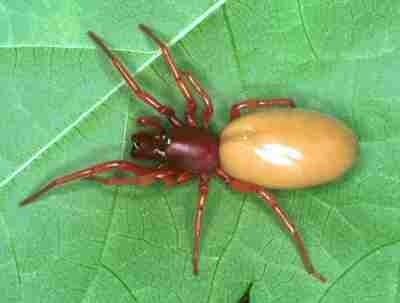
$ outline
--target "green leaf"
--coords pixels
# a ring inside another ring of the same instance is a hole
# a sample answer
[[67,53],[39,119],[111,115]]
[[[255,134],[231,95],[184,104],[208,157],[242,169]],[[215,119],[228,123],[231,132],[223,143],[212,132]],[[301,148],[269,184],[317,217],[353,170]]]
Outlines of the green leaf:
[[[106,3],[63,1],[8,1],[0,5],[0,75],[2,107],[0,161],[0,290],[2,302],[237,302],[251,283],[251,302],[398,302],[400,277],[400,189],[400,95],[396,76],[400,68],[400,2],[390,1],[256,1],[205,1],[112,1]],[[165,65],[152,42],[135,28],[138,23],[150,24],[164,39],[172,41],[174,54],[180,66],[193,71],[208,89],[215,103],[214,131],[220,131],[228,121],[229,108],[239,100],[247,98],[292,97],[302,107],[329,113],[343,120],[355,130],[361,141],[361,158],[353,171],[336,183],[312,189],[277,192],[281,203],[299,227],[316,266],[330,281],[323,285],[306,274],[294,244],[272,213],[257,197],[235,193],[218,181],[213,181],[204,224],[200,276],[192,275],[193,219],[198,195],[196,182],[168,190],[161,183],[150,187],[107,187],[88,182],[80,182],[51,192],[34,205],[21,209],[17,203],[52,178],[99,162],[129,157],[130,134],[135,131],[135,116],[155,113],[133,97],[105,57],[86,36],[87,29],[100,33],[138,74],[138,80],[164,102],[183,112],[184,103]]]

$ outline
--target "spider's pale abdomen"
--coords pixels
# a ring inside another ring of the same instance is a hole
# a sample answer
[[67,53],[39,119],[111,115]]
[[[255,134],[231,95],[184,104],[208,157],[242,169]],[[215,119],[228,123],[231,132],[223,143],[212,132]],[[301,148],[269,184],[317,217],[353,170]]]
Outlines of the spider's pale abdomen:
[[218,154],[219,142],[218,137],[207,130],[189,127],[172,128],[169,135],[170,143],[165,150],[167,163],[173,167],[183,171],[189,171],[193,173],[213,173],[218,166],[219,162],[219,152]]
[[343,175],[354,163],[358,155],[359,146],[355,134],[341,122],[332,117],[313,111],[308,111],[300,109],[273,109],[245,115],[231,122],[223,131],[220,140],[220,159],[222,168],[230,175],[241,180],[271,188],[301,188],[313,186],[329,182]]

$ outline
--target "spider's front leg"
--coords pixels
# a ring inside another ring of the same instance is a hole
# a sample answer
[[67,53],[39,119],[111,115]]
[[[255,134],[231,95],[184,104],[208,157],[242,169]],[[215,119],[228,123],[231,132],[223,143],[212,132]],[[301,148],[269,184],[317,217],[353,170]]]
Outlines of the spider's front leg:
[[133,177],[109,177],[111,178],[94,176],[87,179],[101,183],[105,185],[111,185],[109,186],[118,185],[134,185],[147,186],[159,181],[163,180],[167,183],[172,182],[172,178],[178,173],[174,170],[165,169],[161,168],[162,169],[156,169],[151,172],[141,175]]
[[104,51],[111,61],[114,66],[120,73],[130,88],[136,96],[144,102],[152,107],[167,118],[173,126],[178,127],[182,126],[182,122],[178,119],[175,112],[173,108],[166,106],[162,104],[152,95],[148,92],[142,89],[142,88],[120,59],[116,56],[106,44],[103,39],[93,32],[89,31],[88,34],[99,47]]
[[311,261],[309,254],[302,237],[301,237],[300,233],[284,209],[279,205],[278,201],[275,196],[260,186],[253,184],[241,181],[231,177],[227,174],[221,169],[217,169],[217,174],[221,179],[227,183],[234,189],[241,192],[246,193],[254,193],[258,195],[272,209],[279,218],[289,232],[292,237],[298,248],[304,265],[308,273],[312,275],[316,278],[322,282],[327,282],[326,278],[319,273],[315,268]]
[[159,133],[165,133],[165,130],[162,124],[161,119],[157,116],[142,116],[137,119],[137,122],[140,126],[147,127],[154,130]]
[[158,181],[162,181],[168,186],[174,186],[178,185],[183,184],[190,181],[193,177],[192,173],[185,172],[181,172],[174,169],[171,169],[166,166],[162,166],[154,169],[147,173],[133,177],[97,177],[99,176],[88,177],[87,179],[101,183],[105,185],[138,185],[145,186],[150,185]]
[[184,70],[183,74],[189,83],[190,83],[197,93],[202,99],[205,106],[205,109],[203,113],[203,122],[204,128],[208,128],[210,122],[211,122],[213,115],[214,112],[213,105],[212,101],[207,91],[203,87],[198,79],[196,79],[194,75],[190,72]]
[[169,67],[180,90],[186,100],[187,106],[187,111],[186,115],[189,126],[195,127],[197,126],[196,117],[196,113],[197,105],[196,101],[193,96],[186,84],[183,77],[182,73],[178,67],[167,44],[164,42],[153,33],[151,29],[144,25],[140,23],[139,28],[153,40],[160,48],[166,62]]
[[207,128],[213,114],[213,108],[211,99],[206,91],[202,86],[198,80],[189,72],[180,70],[175,61],[173,57],[170,49],[166,43],[164,42],[153,33],[151,29],[146,26],[142,24],[138,27],[145,33],[159,46],[161,50],[167,65],[168,65],[180,90],[186,101],[187,105],[187,113],[186,115],[188,124],[193,127],[197,127],[196,116],[197,103],[186,82],[189,82],[194,89],[197,93],[202,99],[206,107],[204,113],[204,127]]
[[294,101],[290,99],[279,99],[263,100],[249,99],[233,105],[231,108],[230,117],[231,122],[232,120],[241,116],[241,110],[246,109],[254,110],[254,109],[266,107],[277,106],[284,106],[293,108],[296,106]]
[[63,186],[68,183],[82,179],[94,177],[102,173],[108,172],[112,170],[118,170],[130,173],[137,175],[145,175],[151,173],[155,169],[150,167],[144,167],[128,161],[120,160],[116,160],[98,164],[55,179],[49,183],[37,192],[28,197],[21,202],[20,206],[24,206],[33,202],[42,195],[54,188]]

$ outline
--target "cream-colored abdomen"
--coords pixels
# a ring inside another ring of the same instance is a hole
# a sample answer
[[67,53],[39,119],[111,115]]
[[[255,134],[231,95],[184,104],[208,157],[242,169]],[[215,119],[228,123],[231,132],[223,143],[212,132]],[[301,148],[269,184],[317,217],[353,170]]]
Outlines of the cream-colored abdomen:
[[318,112],[299,109],[273,109],[245,115],[231,122],[222,132],[220,144],[220,160],[222,168],[230,175],[239,179],[270,188],[300,188],[318,185],[334,180],[343,175],[354,163],[357,157],[359,148],[357,138],[353,132],[341,122],[336,119]]

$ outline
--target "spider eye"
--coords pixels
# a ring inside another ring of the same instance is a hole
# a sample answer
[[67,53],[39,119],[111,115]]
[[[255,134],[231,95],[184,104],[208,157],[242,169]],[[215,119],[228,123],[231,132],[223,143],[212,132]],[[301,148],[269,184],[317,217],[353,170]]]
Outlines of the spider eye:
[[140,149],[140,145],[137,143],[139,142],[133,141],[132,148],[132,152],[135,152],[139,150]]
[[165,145],[167,146],[171,144],[171,138],[167,136],[164,134],[162,135],[162,139]]

